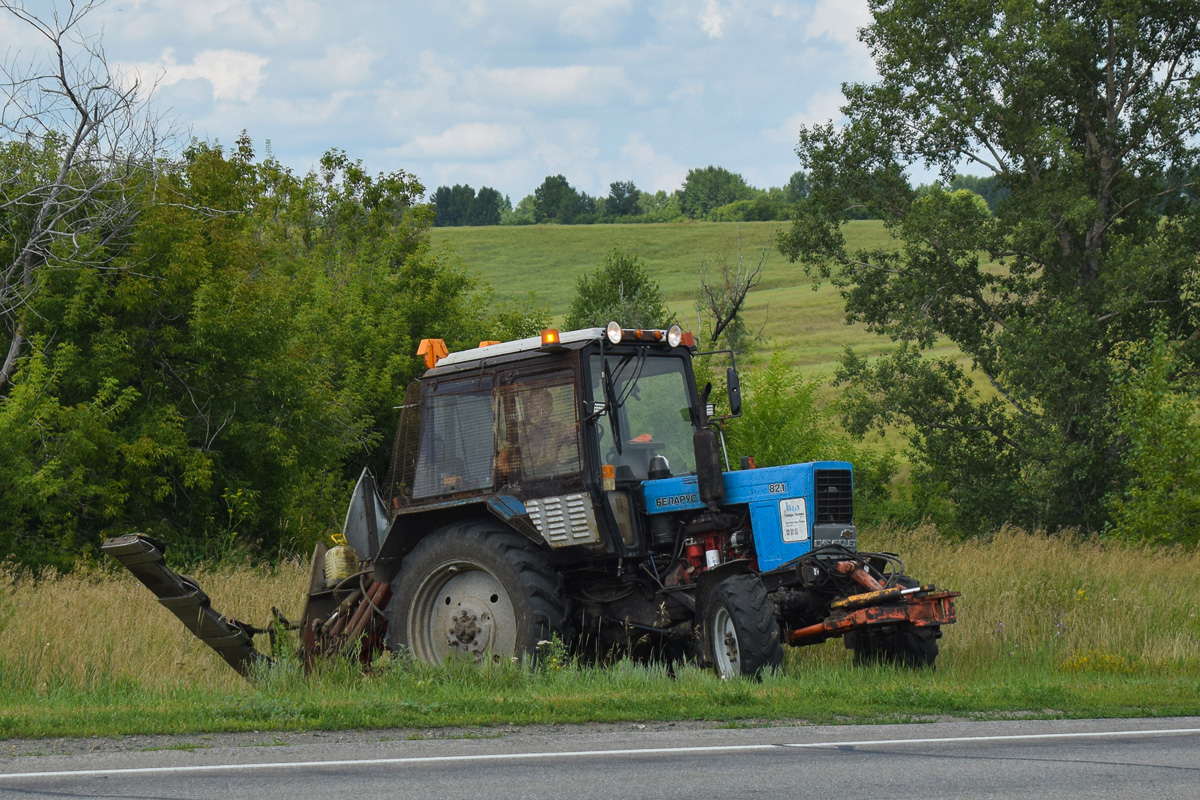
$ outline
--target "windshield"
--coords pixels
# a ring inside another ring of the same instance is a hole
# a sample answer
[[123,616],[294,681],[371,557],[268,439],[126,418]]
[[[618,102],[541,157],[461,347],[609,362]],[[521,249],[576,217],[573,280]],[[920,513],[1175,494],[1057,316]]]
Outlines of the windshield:
[[[611,399],[617,406],[609,410],[610,416],[595,418],[594,430],[600,438],[600,451],[604,462],[616,465],[618,479],[646,479],[650,459],[656,455],[665,456],[673,476],[695,472],[692,415],[684,360],[675,356],[647,354],[645,349],[630,353],[605,355]],[[605,398],[600,354],[590,356],[590,370],[592,378],[592,397],[598,402]],[[614,436],[621,439],[620,454]]]

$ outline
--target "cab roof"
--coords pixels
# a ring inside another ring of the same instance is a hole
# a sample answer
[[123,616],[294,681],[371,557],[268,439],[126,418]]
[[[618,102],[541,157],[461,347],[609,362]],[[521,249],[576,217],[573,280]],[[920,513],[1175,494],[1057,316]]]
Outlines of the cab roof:
[[[434,369],[465,364],[486,359],[540,350],[544,346],[540,335],[471,349],[453,352],[439,360]],[[595,327],[563,332],[559,335],[559,345],[567,349],[577,349],[588,343],[599,340],[605,336],[604,328]]]
[[[457,351],[440,358],[425,374],[430,377],[441,373],[444,369],[449,372],[472,366],[479,366],[499,360],[510,361],[524,354],[551,353],[578,350],[592,343],[612,340],[605,328],[592,327],[559,333],[556,329],[548,329],[540,335],[511,341],[481,345],[477,348]],[[667,341],[671,332],[657,329],[622,329],[620,344],[658,345],[671,348]],[[690,333],[680,332],[681,346],[694,351],[694,341]],[[547,333],[556,336],[554,340],[546,339]]]

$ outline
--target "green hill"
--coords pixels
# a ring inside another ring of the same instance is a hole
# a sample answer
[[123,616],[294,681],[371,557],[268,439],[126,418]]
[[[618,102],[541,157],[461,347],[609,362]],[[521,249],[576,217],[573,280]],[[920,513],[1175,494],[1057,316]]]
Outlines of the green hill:
[[[664,224],[499,226],[468,228],[434,228],[434,244],[452,249],[470,269],[477,271],[502,299],[524,297],[533,291],[560,321],[573,296],[579,275],[596,270],[614,246],[638,255],[665,292],[668,304],[690,329],[696,327],[695,300],[701,265],[706,260],[716,272],[723,260],[735,266],[740,254],[747,267],[755,266],[768,242],[762,284],[749,296],[744,316],[750,330],[761,330],[768,348],[781,350],[810,377],[831,378],[838,355],[849,345],[872,354],[893,348],[890,341],[871,334],[860,325],[846,326],[840,294],[827,284],[815,291],[800,265],[788,262],[774,247],[775,238],[787,223],[693,223]],[[877,246],[888,238],[880,221],[850,222],[845,233],[849,247]]]

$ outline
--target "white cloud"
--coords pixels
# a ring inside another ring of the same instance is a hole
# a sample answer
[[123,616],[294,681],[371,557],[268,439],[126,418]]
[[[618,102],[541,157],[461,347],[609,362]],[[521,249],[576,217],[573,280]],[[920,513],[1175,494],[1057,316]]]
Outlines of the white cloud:
[[181,30],[193,34],[215,31],[222,22],[232,21],[230,11],[236,17],[244,19],[242,10],[238,8],[237,0],[214,0],[198,3],[185,0],[161,0],[153,4],[155,11],[162,15],[163,21],[174,20]]
[[711,38],[720,38],[723,34],[725,23],[725,19],[718,7],[716,0],[707,0],[706,5],[700,16],[700,22],[702,30]]
[[489,15],[489,3],[485,0],[433,0],[432,5],[441,10],[450,21],[456,25],[463,27],[474,27],[485,21]]
[[[254,105],[254,114],[258,121],[274,127],[289,130],[335,129],[346,119],[346,104],[361,94],[345,91],[336,91],[331,93],[304,97],[293,96],[264,99]],[[236,119],[245,119],[245,109],[238,108]],[[341,139],[345,134],[340,131],[332,135],[334,140]],[[360,116],[361,124],[370,124]]]
[[534,139],[533,153],[553,173],[563,173],[576,187],[589,185],[594,163],[600,152],[597,145],[598,133],[596,126],[579,119],[568,118],[560,120],[538,132]]
[[488,97],[495,101],[529,106],[602,105],[615,93],[629,94],[631,90],[623,66],[607,66],[599,67],[575,65],[559,67],[531,67],[483,70],[472,74],[475,95]]
[[422,50],[418,57],[418,67],[424,83],[434,90],[447,91],[457,82],[458,65],[451,59],[442,58],[433,50]]
[[822,39],[841,49],[841,53],[835,56],[839,62],[838,72],[840,80],[852,82],[857,81],[872,81],[877,75],[869,49],[858,38],[858,30],[871,24],[874,20],[865,0],[819,0],[804,30],[804,38],[813,40],[813,44]]
[[800,19],[805,15],[806,11],[801,5],[792,3],[776,2],[771,7],[769,13],[772,18],[789,22]]
[[[604,194],[613,180],[633,180],[645,190],[678,188],[688,168],[713,163],[774,186],[788,173],[798,125],[839,118],[840,82],[873,80],[870,55],[855,39],[857,28],[870,22],[866,0],[507,0],[424,0],[420,3],[373,0],[338,5],[316,0],[106,0],[93,19],[114,62],[139,66],[147,84],[158,78],[171,112],[204,134],[229,143],[245,128],[260,142],[268,137],[277,156],[302,171],[328,146],[342,146],[374,170],[409,169],[430,185],[484,182],[520,198],[549,174],[562,173],[578,188]],[[15,47],[29,47],[21,37],[10,35]]]
[[633,8],[633,0],[512,0],[503,4],[484,2],[480,0],[436,0],[433,5],[456,26],[469,29],[485,29],[498,40],[515,41],[535,41],[550,30],[561,36],[593,42],[609,39],[623,28]]
[[277,39],[288,40],[308,40],[315,36],[319,38],[328,31],[322,5],[311,0],[285,0],[281,3],[264,6],[262,13],[272,24],[271,34]]
[[26,27],[10,14],[2,14],[0,18],[0,40],[10,43],[5,48],[7,57],[11,58],[16,50],[18,54],[22,51],[17,47],[13,47],[11,43],[28,41],[32,44],[35,40],[30,34],[30,29]]
[[305,84],[295,87],[299,91],[313,87],[331,87],[339,89],[360,85],[372,79],[371,70],[372,66],[379,58],[379,54],[375,52],[363,41],[335,43],[327,47],[322,58],[311,60],[296,60],[291,62],[289,71],[298,76]]
[[443,159],[447,158],[464,159],[502,158],[510,154],[525,142],[525,136],[522,130],[514,125],[495,123],[467,123],[454,126],[440,134],[429,136],[419,136],[400,148],[399,153],[405,157]]
[[198,53],[191,64],[180,64],[176,62],[173,49],[167,48],[156,62],[132,64],[128,66],[128,70],[141,76],[143,82],[155,82],[163,86],[171,86],[183,80],[202,79],[211,84],[214,101],[249,102],[263,81],[263,68],[269,63],[267,58],[251,53],[232,50],[205,50]]
[[[682,185],[687,173],[687,168],[670,157],[659,154],[641,133],[631,133],[620,150],[624,164],[631,165],[641,181],[645,182],[645,186],[638,186],[644,191],[656,191],[660,189],[672,191]],[[622,179],[616,176],[612,180]]]
[[593,41],[607,38],[615,28],[619,27],[631,8],[630,0],[581,0],[557,4],[559,11],[558,27],[561,33]]
[[766,141],[783,144],[795,145],[800,127],[804,125],[823,124],[832,120],[836,122],[842,118],[841,106],[845,104],[845,99],[840,91],[828,91],[811,96],[801,111],[789,115],[779,126],[763,129],[763,137]]
[[350,16],[343,8],[330,14],[330,7],[315,0],[203,0],[133,0],[117,0],[116,5],[100,9],[113,30],[125,28],[131,37],[148,37],[160,42],[166,39],[180,47],[184,42],[219,39],[227,43],[253,43],[261,47],[281,48],[303,42],[326,41],[339,22]]
[[809,37],[826,36],[835,41],[847,44],[857,44],[857,30],[872,23],[872,17],[866,0],[818,0],[810,20],[805,30],[805,35]]
[[682,101],[691,100],[703,97],[705,93],[705,85],[702,81],[688,80],[682,83],[669,93],[667,95],[667,100],[671,103],[678,103]]

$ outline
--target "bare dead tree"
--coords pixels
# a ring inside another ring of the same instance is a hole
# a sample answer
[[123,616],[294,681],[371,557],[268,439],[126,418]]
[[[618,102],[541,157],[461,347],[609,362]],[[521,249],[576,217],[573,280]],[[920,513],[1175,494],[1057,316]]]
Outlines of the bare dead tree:
[[8,386],[24,349],[30,304],[43,270],[96,264],[98,254],[129,229],[138,214],[140,195],[153,189],[160,150],[159,122],[147,105],[149,94],[138,79],[110,69],[99,36],[83,31],[84,19],[96,8],[99,0],[68,0],[43,19],[31,12],[22,0],[0,0],[0,12],[28,32],[26,50],[8,50],[0,67],[0,329],[7,340],[1,339],[0,393]]
[[765,242],[757,263],[752,266],[746,263],[743,255],[740,231],[738,231],[736,265],[731,265],[726,257],[720,257],[718,273],[714,281],[713,270],[706,257],[701,262],[697,304],[699,314],[710,318],[708,346],[714,346],[722,334],[737,324],[742,307],[749,292],[761,283],[764,264],[771,245],[770,237]]

